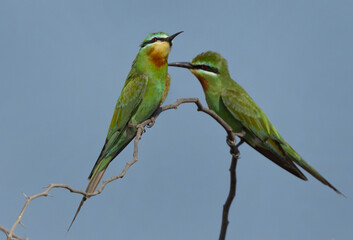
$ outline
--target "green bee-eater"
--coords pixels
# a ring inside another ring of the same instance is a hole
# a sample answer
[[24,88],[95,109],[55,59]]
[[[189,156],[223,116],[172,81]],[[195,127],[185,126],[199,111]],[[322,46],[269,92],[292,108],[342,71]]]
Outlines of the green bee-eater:
[[243,88],[239,84],[232,80],[228,71],[227,61],[219,54],[215,52],[208,51],[200,54],[193,59],[191,63],[185,62],[170,63],[169,66],[175,66],[189,69],[197,78],[201,84],[205,94],[207,103],[210,109],[214,111],[231,126],[234,132],[246,132],[241,139],[269,159],[281,167],[303,180],[308,180],[294,163],[299,165],[317,179],[337,192],[342,194],[322,176],[309,164],[302,158],[295,151],[280,135],[264,113]]
[[[167,96],[170,84],[170,77],[168,73],[168,56],[171,49],[173,39],[183,31],[170,36],[162,32],[150,34],[142,43],[139,51],[133,63],[115,107],[115,109],[107,135],[105,143],[97,160],[89,176],[89,183],[86,190],[87,193],[93,193],[97,187],[103,175],[109,164],[130,142],[135,136],[137,132],[136,126],[149,118],[161,105]],[[87,197],[83,197],[81,202],[69,228],[69,230],[86,198]]]

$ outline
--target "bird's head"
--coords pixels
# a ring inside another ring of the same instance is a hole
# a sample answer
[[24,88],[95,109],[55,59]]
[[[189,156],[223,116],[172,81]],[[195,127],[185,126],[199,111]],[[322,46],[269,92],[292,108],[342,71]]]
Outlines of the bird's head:
[[144,54],[144,55],[148,56],[149,59],[157,68],[167,63],[168,56],[171,49],[171,47],[173,43],[173,39],[178,35],[184,31],[180,31],[180,32],[174,34],[170,36],[164,32],[152,33],[141,43],[140,47],[140,53]]
[[198,55],[190,62],[180,62],[170,63],[167,65],[172,66],[181,67],[189,69],[198,79],[202,85],[203,88],[206,92],[210,86],[221,86],[221,81],[223,76],[229,76],[227,61],[217,52],[208,51]]

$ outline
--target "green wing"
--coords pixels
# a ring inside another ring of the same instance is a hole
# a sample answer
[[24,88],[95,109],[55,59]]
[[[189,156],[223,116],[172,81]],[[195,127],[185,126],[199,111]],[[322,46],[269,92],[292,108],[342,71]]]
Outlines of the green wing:
[[141,102],[143,96],[148,82],[148,76],[146,74],[139,76],[135,76],[126,83],[118,99],[116,104],[115,109],[107,135],[105,143],[94,167],[89,177],[89,180],[96,171],[98,166],[101,170],[105,166],[99,166],[101,161],[108,156],[106,156],[114,146],[118,140],[129,121],[133,115],[136,111],[138,107]]
[[141,101],[147,85],[148,78],[145,74],[140,77],[136,77],[132,80],[129,81],[123,89],[118,99],[116,104],[115,109],[112,120],[110,126],[108,130],[107,139],[110,139],[115,133],[120,131],[121,129],[125,127],[128,122],[136,111]]
[[239,86],[239,88],[235,89],[227,89],[222,93],[221,98],[227,109],[236,120],[240,122],[247,132],[246,141],[256,150],[275,163],[303,180],[307,179],[301,171],[294,165],[293,161],[297,162],[300,158],[293,149],[292,153],[298,156],[299,159],[292,158],[283,148],[283,146],[291,147],[284,141],[263,112],[248,94]]
[[222,92],[221,98],[224,104],[233,117],[240,122],[243,126],[245,128],[262,141],[265,142],[269,138],[273,138],[277,140],[281,141],[279,135],[272,125],[267,117],[263,112],[248,94],[242,89],[227,89]]
[[289,144],[283,140],[267,117],[247,93],[239,85],[239,88],[226,90],[222,93],[221,98],[224,104],[233,117],[239,121],[248,132],[250,131],[253,135],[261,140],[259,144],[249,143],[256,150],[281,167],[285,169],[303,180],[307,180],[303,173],[301,172],[293,162],[296,163],[308,172],[314,177],[340,194],[343,194],[331,184],[316,170],[312,166],[299,156]]

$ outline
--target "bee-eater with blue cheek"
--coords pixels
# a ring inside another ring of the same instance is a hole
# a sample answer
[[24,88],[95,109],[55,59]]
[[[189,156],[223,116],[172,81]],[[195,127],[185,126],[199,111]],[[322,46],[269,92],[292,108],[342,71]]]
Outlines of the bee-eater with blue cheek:
[[[135,136],[137,132],[136,126],[149,118],[161,105],[164,101],[168,93],[170,84],[170,77],[168,73],[168,56],[172,46],[172,40],[183,31],[169,36],[168,34],[161,32],[151,34],[141,43],[139,51],[133,63],[115,107],[115,109],[107,135],[105,143],[97,160],[89,176],[89,183],[86,190],[87,193],[93,193],[97,187],[103,175],[109,164],[130,142]],[[69,228],[71,227],[84,202],[88,198],[83,197],[76,213]]]
[[191,63],[185,62],[170,63],[169,66],[173,66],[187,68],[194,74],[201,84],[204,91],[208,106],[232,127],[233,131],[239,133],[245,130],[245,135],[241,138],[253,148],[278,165],[303,180],[308,180],[294,163],[295,163],[304,169],[314,177],[324,184],[328,186],[338,193],[342,194],[332,185],[316,170],[300,156],[295,151],[280,135],[265,114],[243,88],[231,78],[228,69],[227,61],[219,54],[215,52],[208,51],[200,54],[193,59]]

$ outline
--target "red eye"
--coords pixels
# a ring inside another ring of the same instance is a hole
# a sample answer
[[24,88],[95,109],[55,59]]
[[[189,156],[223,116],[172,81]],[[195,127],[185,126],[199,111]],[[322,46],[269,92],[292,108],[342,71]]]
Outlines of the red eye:
[[155,37],[154,38],[153,37],[151,41],[153,42],[156,42],[157,40],[157,38]]
[[203,64],[201,68],[204,70],[207,70],[208,68],[208,66],[204,65]]

